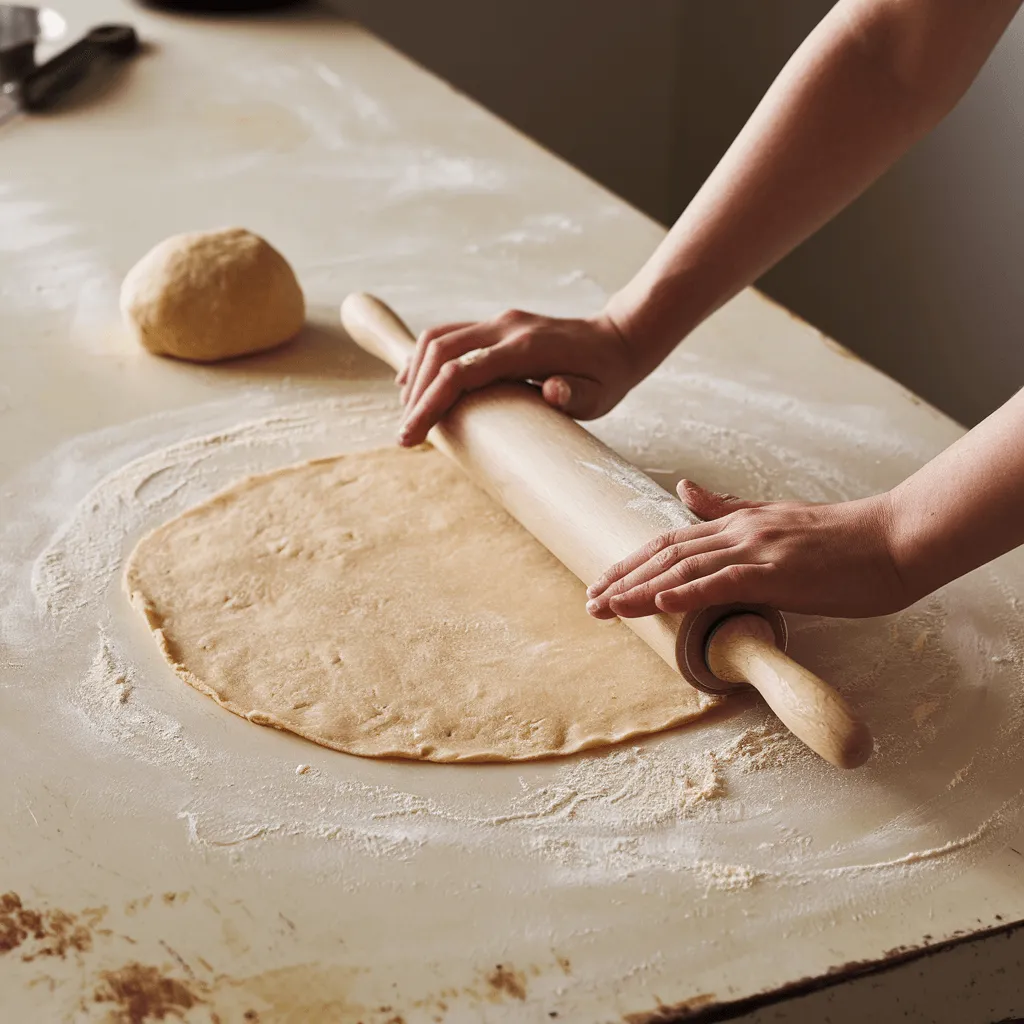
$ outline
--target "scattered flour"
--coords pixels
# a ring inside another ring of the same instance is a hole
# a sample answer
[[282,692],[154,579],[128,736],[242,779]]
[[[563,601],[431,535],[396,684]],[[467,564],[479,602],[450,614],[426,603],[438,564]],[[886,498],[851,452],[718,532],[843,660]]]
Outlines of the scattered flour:
[[757,872],[745,865],[725,864],[701,861],[695,865],[696,874],[709,887],[729,891],[747,890],[764,877],[763,873]]
[[782,728],[776,720],[772,719],[760,726],[746,729],[730,744],[715,755],[720,765],[735,765],[741,772],[754,772],[782,768],[798,759],[814,757],[812,753],[790,733]]
[[[86,756],[125,759],[160,770],[133,789],[116,773],[119,801],[160,806],[183,822],[191,842],[207,850],[254,857],[267,845],[288,842],[293,856],[317,873],[333,870],[338,845],[367,857],[406,859],[447,845],[536,860],[538,883],[588,884],[640,874],[689,872],[704,890],[743,891],[757,884],[802,885],[818,876],[849,884],[943,864],[949,869],[999,842],[1009,805],[988,792],[986,781],[1020,767],[1021,753],[998,758],[991,751],[1024,751],[1017,655],[1024,645],[1016,593],[994,570],[966,579],[889,621],[829,621],[790,617],[795,656],[854,696],[876,733],[877,756],[859,773],[837,773],[811,754],[752,699],[732,698],[704,724],[621,747],[528,766],[400,766],[329,754],[315,770],[303,761],[304,741],[244,724],[170,677],[124,602],[119,580],[121,560],[141,533],[222,488],[226,481],[305,458],[384,443],[392,436],[397,412],[389,387],[263,409],[241,423],[236,402],[155,418],[67,446],[33,473],[20,518],[0,533],[0,558],[12,567],[11,586],[0,585],[0,616],[12,666],[44,650],[39,670],[52,684],[33,695],[59,741],[75,743]],[[684,474],[720,489],[762,497],[843,498],[881,485],[872,475],[891,439],[813,417],[779,397],[696,372],[669,377],[684,424],[670,428],[651,409],[666,403],[647,402],[596,424],[603,439],[659,476],[667,488]],[[861,452],[848,476],[840,476],[817,450],[822,444]],[[786,447],[781,423],[804,418],[814,442],[809,452]],[[729,426],[730,402],[746,420],[756,405],[763,429],[756,439]],[[671,439],[682,433],[693,446],[694,459],[681,461]],[[900,785],[910,776],[918,792],[901,798]],[[716,408],[715,426],[702,410],[707,402]],[[82,665],[74,651],[90,651]]]

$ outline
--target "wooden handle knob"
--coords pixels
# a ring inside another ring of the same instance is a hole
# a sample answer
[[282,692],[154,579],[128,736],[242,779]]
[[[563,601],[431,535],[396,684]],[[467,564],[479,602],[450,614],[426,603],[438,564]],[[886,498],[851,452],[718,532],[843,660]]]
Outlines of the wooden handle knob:
[[371,295],[364,293],[352,293],[343,301],[341,308],[341,317],[343,325],[348,333],[363,349],[385,362],[398,372],[402,370],[416,348],[410,331],[400,318],[385,304]]
[[809,747],[829,762],[842,768],[857,768],[867,760],[873,750],[873,740],[869,730],[838,693],[810,671],[792,660],[776,647],[771,626],[758,615],[742,614],[727,618],[717,626],[708,640],[707,664],[716,676],[728,682],[745,682],[754,686],[785,725]]

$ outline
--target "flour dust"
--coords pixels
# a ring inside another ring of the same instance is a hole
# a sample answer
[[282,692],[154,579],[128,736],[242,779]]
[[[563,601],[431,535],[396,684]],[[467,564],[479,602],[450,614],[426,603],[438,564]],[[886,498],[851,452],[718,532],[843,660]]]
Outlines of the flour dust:
[[[975,573],[898,616],[859,622],[790,618],[794,654],[844,691],[871,723],[877,751],[866,769],[842,774],[807,751],[751,696],[728,699],[700,724],[627,745],[546,763],[468,766],[375,762],[338,754],[235,718],[174,678],[120,591],[121,562],[141,534],[245,475],[306,459],[390,442],[399,411],[389,385],[355,394],[283,404],[266,395],[201,406],[108,430],[65,445],[9,486],[11,514],[0,535],[3,666],[0,697],[94,769],[98,802],[116,795],[119,807],[145,806],[180,822],[190,842],[212,854],[256,857],[264,844],[292,842],[295,857],[316,871],[334,871],[339,847],[369,857],[411,858],[426,848],[451,846],[535,861],[538,884],[584,885],[630,876],[689,871],[700,886],[731,892],[765,885],[800,886],[817,877],[835,880],[843,898],[866,876],[874,887],[911,871],[959,872],[1000,841],[1015,812],[1024,747],[1024,719],[1019,684],[1024,645],[1014,561]],[[913,467],[926,453],[897,449],[884,422],[869,428],[718,375],[698,360],[683,360],[648,386],[665,392],[654,402],[643,388],[594,430],[627,458],[653,470],[667,489],[681,476],[752,497],[848,498],[887,485],[886,477]],[[28,674],[38,681],[26,695],[14,683]],[[736,424],[758,421],[756,436]]]

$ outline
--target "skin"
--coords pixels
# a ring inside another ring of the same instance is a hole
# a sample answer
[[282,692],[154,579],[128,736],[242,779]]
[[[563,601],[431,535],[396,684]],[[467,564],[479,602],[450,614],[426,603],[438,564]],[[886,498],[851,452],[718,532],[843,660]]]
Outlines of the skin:
[[[405,409],[399,443],[415,446],[463,393],[500,380],[539,380],[545,400],[579,420],[604,415],[704,319],[758,277],[851,202],[948,113],[968,88],[1021,3],[1012,0],[840,0],[789,61],[738,137],[668,235],[639,272],[594,317],[562,320],[513,310],[485,322],[438,325],[420,335],[412,361],[398,377]],[[1020,394],[891,492],[827,506],[796,502],[759,503],[714,494],[684,480],[679,495],[706,523],[663,535],[611,568],[588,589],[588,610],[598,618],[637,616],[735,602],[764,602],[784,610],[836,616],[869,616],[896,611],[1024,541],[1024,455],[1024,398]]]

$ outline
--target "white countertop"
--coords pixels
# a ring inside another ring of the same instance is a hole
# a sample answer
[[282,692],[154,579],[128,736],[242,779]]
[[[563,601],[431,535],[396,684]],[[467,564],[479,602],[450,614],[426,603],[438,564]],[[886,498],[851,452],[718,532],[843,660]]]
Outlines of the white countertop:
[[[767,720],[763,708],[743,697],[705,723],[610,752],[535,765],[447,766],[363,761],[234,718],[172,676],[127,608],[119,584],[120,558],[140,533],[247,471],[390,440],[398,409],[388,371],[355,348],[337,326],[337,304],[352,289],[380,293],[416,328],[517,306],[564,314],[592,310],[644,260],[663,230],[353,25],[327,14],[252,22],[164,17],[115,0],[75,0],[71,33],[102,21],[131,20],[150,47],[105,94],[66,112],[0,126],[0,826],[0,886],[43,915],[43,938],[18,933],[18,907],[0,902],[0,1002],[6,1019],[99,1021],[127,1005],[123,981],[134,978],[188,1021],[538,1021],[642,1020],[660,1006],[711,1007],[883,958],[896,947],[925,945],[1024,918],[1019,847],[1024,721],[1020,692],[1022,558],[1010,555],[901,616],[861,623],[791,619],[796,655],[840,686],[871,720],[879,750],[866,769],[846,774],[795,754],[776,766],[728,752],[736,738]],[[848,498],[891,485],[958,435],[959,427],[751,290],[722,310],[594,431],[667,486],[682,475],[753,497]],[[295,345],[221,367],[193,367],[136,350],[118,325],[117,288],[126,269],[168,233],[229,224],[260,231],[292,261],[307,294],[312,324]],[[693,796],[714,770],[725,791],[704,801]]]

